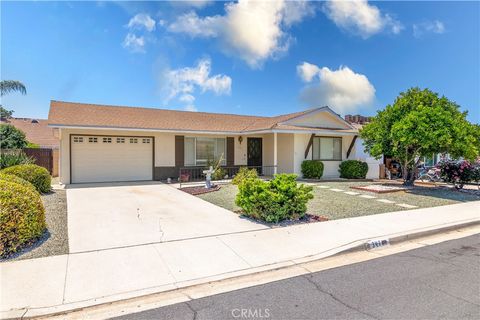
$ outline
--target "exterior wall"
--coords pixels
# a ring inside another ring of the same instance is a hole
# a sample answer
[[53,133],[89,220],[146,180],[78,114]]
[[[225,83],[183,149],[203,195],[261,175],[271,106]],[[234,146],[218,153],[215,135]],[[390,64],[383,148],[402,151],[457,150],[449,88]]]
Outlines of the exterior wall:
[[294,173],[294,134],[279,133],[277,136],[277,166],[278,164],[277,171],[279,173]]
[[[274,137],[273,133],[268,133],[270,134],[265,134],[261,136],[263,139],[262,145],[263,151],[262,149],[263,156],[262,154],[263,161],[262,159],[263,166],[270,166],[274,165]],[[277,144],[278,146],[278,142],[277,140]]]

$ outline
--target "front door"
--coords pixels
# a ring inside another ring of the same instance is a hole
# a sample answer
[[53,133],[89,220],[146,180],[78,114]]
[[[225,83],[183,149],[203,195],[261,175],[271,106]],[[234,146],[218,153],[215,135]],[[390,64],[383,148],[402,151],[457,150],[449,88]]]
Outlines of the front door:
[[262,138],[247,138],[247,165],[250,166],[256,166],[261,167],[262,165]]

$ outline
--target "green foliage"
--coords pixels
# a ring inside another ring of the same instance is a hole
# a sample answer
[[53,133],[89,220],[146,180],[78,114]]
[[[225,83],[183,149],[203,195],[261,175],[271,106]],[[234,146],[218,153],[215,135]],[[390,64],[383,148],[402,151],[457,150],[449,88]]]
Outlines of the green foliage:
[[403,167],[405,184],[413,184],[414,172],[420,158],[439,153],[447,153],[455,158],[462,157],[473,160],[480,153],[480,135],[476,130],[475,126],[466,120],[466,112],[460,112],[458,105],[444,97],[427,89],[411,88],[397,97],[393,105],[387,105],[385,109],[378,112],[371,122],[365,125],[359,134],[364,141],[365,150],[373,156],[379,158],[383,155],[394,157],[400,161]]
[[306,203],[313,198],[312,187],[304,185],[298,185],[294,174],[277,174],[273,180],[267,182],[257,178],[252,178],[244,179],[239,185],[239,192],[236,197],[235,203],[243,209],[245,215],[255,219],[270,222],[277,222],[288,219],[294,220],[303,217],[307,209]]
[[247,167],[241,167],[238,172],[232,180],[232,184],[237,185],[241,184],[240,183],[246,179],[258,178],[258,173],[256,169],[250,169]]
[[227,175],[227,173],[224,169],[220,167],[221,168],[216,169],[214,173],[212,175],[212,180],[220,180],[224,179],[225,175]]
[[34,164],[26,164],[22,165],[18,165],[6,168],[1,171],[1,173],[9,174],[13,174],[29,182],[34,185],[38,192],[43,193],[49,192],[51,188],[51,177],[47,169]]
[[34,159],[30,157],[29,157],[21,150],[8,150],[0,153],[0,169],[3,169],[12,166],[22,164],[30,164],[34,163]]
[[304,178],[311,179],[319,179],[321,178],[323,174],[324,166],[323,162],[322,162],[318,160],[304,160],[301,165],[301,171]]
[[14,111],[13,110],[9,110],[5,109],[1,104],[0,107],[0,119],[8,119],[12,117]]
[[44,208],[39,194],[30,187],[17,183],[0,179],[0,256],[5,256],[18,250],[20,246],[29,242],[42,235],[46,228]]
[[10,174],[6,174],[2,172],[0,172],[0,180],[9,182],[13,182],[24,186],[29,188],[36,192],[38,192],[37,191],[33,185],[29,182],[17,176]]
[[28,143],[24,133],[10,124],[0,124],[0,149],[22,149],[26,147]]
[[30,142],[27,143],[27,148],[37,149],[41,147],[37,144]]
[[19,92],[24,95],[26,94],[26,88],[24,84],[19,81],[11,80],[4,80],[0,81],[0,95],[3,96],[11,92],[15,92],[15,91]]
[[341,163],[339,167],[340,176],[341,178],[354,179],[363,179],[365,178],[368,171],[368,164],[365,162],[360,161],[356,160],[346,160]]

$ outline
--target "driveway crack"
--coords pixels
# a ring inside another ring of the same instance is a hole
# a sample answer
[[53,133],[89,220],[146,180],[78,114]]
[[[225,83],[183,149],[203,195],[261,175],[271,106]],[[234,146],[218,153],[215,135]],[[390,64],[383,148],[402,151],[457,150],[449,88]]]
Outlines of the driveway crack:
[[307,275],[302,275],[303,279],[304,278],[308,281],[313,285],[315,286],[318,291],[324,294],[329,295],[332,299],[350,309],[360,313],[368,317],[375,319],[380,319],[373,315],[365,312],[361,310],[360,309],[350,305],[337,297],[332,293],[328,292],[321,288],[319,284],[314,281]]

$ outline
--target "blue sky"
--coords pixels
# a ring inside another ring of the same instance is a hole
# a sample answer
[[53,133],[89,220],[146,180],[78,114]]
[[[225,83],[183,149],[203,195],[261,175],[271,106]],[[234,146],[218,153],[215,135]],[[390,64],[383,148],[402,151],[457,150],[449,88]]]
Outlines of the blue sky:
[[348,113],[371,115],[393,101],[399,92],[413,86],[427,87],[446,96],[468,111],[470,121],[480,123],[480,2],[287,2],[281,1],[265,3],[242,1],[238,3],[204,1],[183,3],[171,2],[10,2],[1,1],[1,78],[20,80],[27,86],[28,95],[12,94],[3,98],[2,105],[15,110],[15,116],[47,118],[50,99],[105,104],[140,106],[211,112],[269,115],[294,112],[307,108],[327,104],[342,115]]

